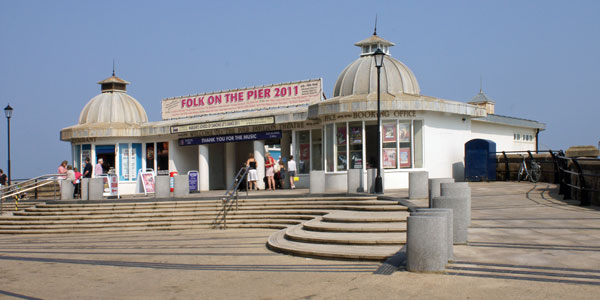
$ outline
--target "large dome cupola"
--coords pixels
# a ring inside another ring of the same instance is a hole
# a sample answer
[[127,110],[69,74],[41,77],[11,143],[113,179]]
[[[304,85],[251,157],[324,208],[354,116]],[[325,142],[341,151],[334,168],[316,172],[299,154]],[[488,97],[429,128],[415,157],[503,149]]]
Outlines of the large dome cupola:
[[130,83],[116,76],[115,77],[114,71],[112,76],[97,83],[101,85],[101,93],[90,100],[83,109],[80,114],[79,120],[79,124],[104,123],[113,123],[140,124],[148,122],[147,114],[141,104],[135,99],[126,93],[126,86]]
[[377,73],[375,64],[372,55],[378,47],[385,53],[383,65],[381,69],[381,92],[393,95],[404,94],[420,95],[420,89],[416,78],[411,70],[401,62],[391,57],[389,48],[395,45],[395,44],[378,36],[375,32],[371,37],[355,43],[356,46],[361,48],[361,53],[359,58],[345,68],[339,76],[334,86],[333,97],[339,97],[355,95],[367,95],[372,93],[376,93],[377,85]]

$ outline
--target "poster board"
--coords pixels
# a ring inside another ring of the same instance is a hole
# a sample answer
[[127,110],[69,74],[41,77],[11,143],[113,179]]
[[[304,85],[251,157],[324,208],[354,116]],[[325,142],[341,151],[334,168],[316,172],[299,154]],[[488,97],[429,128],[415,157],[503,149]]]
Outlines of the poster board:
[[154,187],[155,189],[155,177],[154,172],[151,168],[143,172],[140,168],[137,178],[136,183],[136,192],[139,193],[144,193],[145,196],[149,193],[153,193],[155,192]]
[[197,192],[198,190],[198,186],[199,172],[194,170],[195,171],[188,171],[189,187],[189,191],[192,192]]
[[120,197],[119,190],[118,179],[116,175],[104,174],[103,175],[99,175],[98,177],[103,179],[103,196],[115,196]]

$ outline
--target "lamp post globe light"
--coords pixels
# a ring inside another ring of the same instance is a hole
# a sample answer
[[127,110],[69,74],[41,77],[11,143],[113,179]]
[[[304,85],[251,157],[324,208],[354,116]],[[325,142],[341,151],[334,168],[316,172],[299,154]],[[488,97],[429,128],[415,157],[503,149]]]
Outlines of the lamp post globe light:
[[377,139],[377,172],[375,180],[375,194],[383,194],[383,184],[381,174],[381,146],[382,148],[381,140],[381,125],[380,102],[380,72],[385,54],[380,48],[378,48],[373,54],[374,59],[377,70],[377,130],[378,134]]
[[10,120],[12,116],[13,108],[9,105],[8,105],[4,108],[6,119],[7,117],[7,121],[8,127],[7,125],[8,137],[8,153],[7,151],[8,159],[8,178],[7,185],[11,185],[11,162],[10,155],[11,151],[10,142]]

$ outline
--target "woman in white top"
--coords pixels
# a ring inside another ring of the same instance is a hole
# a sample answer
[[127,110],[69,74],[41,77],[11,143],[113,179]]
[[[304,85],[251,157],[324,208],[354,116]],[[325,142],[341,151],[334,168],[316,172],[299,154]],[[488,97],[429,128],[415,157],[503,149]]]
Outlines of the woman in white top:
[[288,161],[287,164],[288,165],[287,170],[287,175],[289,176],[290,184],[291,189],[295,189],[294,180],[294,178],[296,174],[296,163],[293,159],[293,156],[290,156]]

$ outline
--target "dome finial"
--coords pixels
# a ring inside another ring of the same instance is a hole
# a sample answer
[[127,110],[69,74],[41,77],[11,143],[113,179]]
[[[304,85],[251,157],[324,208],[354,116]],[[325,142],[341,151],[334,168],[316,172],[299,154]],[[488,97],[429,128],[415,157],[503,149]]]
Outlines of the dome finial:
[[480,93],[482,93],[482,75],[480,75]]
[[377,35],[376,31],[377,23],[377,13],[376,16],[374,29],[374,33],[372,34],[376,36]]
[[113,57],[113,67],[112,76],[115,76],[115,60]]

